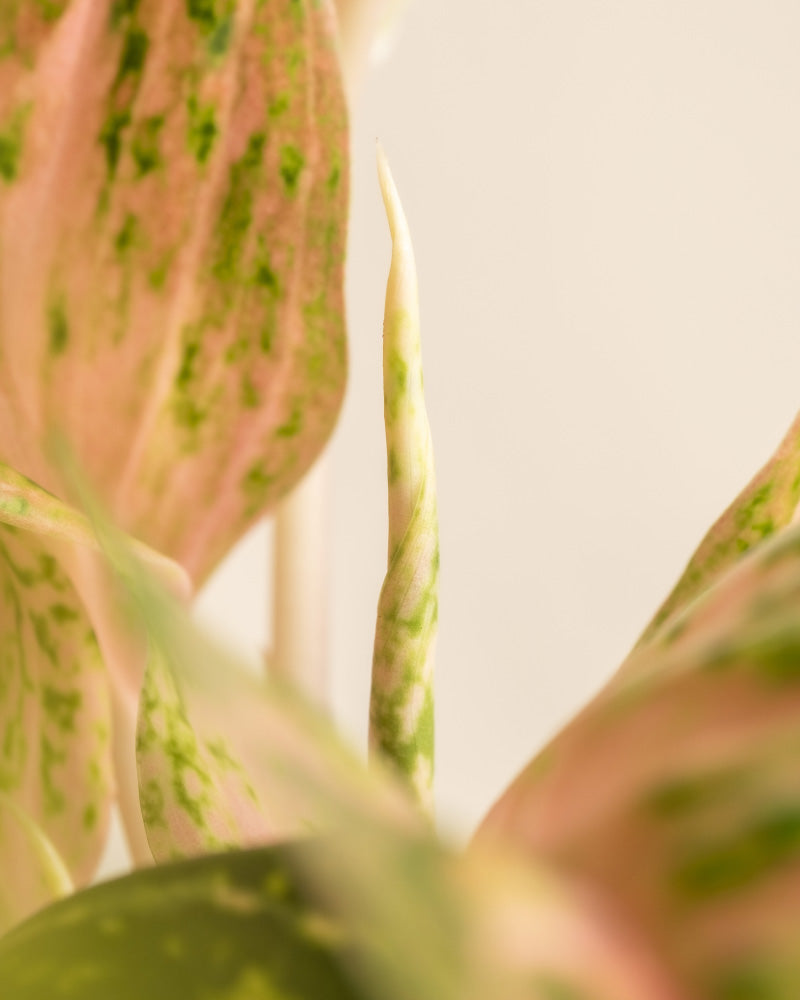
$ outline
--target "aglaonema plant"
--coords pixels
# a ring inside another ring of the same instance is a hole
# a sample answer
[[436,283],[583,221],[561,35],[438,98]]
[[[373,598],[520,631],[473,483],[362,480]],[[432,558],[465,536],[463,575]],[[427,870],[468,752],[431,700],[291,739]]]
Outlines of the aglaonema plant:
[[[1,461],[69,503],[69,488],[47,445],[50,430],[57,429],[116,522],[180,565],[196,588],[242,533],[300,480],[331,432],[343,393],[346,365],[342,296],[343,251],[348,179],[347,128],[330,5],[301,1],[282,4],[137,0],[73,0],[42,4],[3,0],[0,4],[0,242]],[[54,579],[47,540],[8,541],[2,571],[6,589],[5,641],[20,659],[3,703],[7,750],[2,787],[53,840],[79,884],[91,876],[105,840],[112,779],[117,783],[128,833],[139,858],[148,855],[136,804],[133,734],[142,660],[119,646],[104,603],[105,587],[78,565]],[[87,617],[101,648],[107,681],[97,672],[97,650],[79,655],[73,647],[88,636]],[[62,661],[75,666],[55,681],[50,674]],[[53,722],[37,732],[32,716]]]
[[[466,852],[439,842],[431,820],[434,656],[439,552],[432,444],[423,398],[417,283],[409,228],[383,154],[378,171],[393,242],[384,324],[384,393],[389,501],[388,571],[378,605],[370,712],[371,761],[367,767],[290,684],[254,675],[192,623],[186,600],[235,538],[303,476],[333,424],[344,384],[340,270],[348,157],[331,4],[298,0],[129,0],[34,3],[0,0],[0,500],[0,922],[0,996],[18,1000],[180,998],[216,1000],[642,1000],[793,1000],[800,992],[800,815],[795,766],[800,708],[800,526],[792,525],[800,494],[800,447],[794,426],[774,457],[708,533],[680,581],[611,682],[530,764],[495,804]],[[127,784],[147,858],[157,865],[87,890],[104,838],[109,803]],[[369,5],[341,1],[342,24],[361,24]]]

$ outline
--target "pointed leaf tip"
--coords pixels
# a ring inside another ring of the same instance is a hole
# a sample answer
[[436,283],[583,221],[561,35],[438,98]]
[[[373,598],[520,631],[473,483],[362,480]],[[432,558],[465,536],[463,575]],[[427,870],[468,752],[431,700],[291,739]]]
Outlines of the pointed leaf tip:
[[388,568],[379,602],[374,652],[370,717],[370,739],[372,747],[384,753],[408,778],[420,800],[428,805],[432,794],[434,741],[433,698],[433,670],[438,611],[438,519],[432,444],[423,391],[417,280],[410,230],[385,156],[379,145],[377,154],[379,178],[393,243],[391,266],[387,285],[383,350],[384,384],[384,416],[386,432],[389,502]]

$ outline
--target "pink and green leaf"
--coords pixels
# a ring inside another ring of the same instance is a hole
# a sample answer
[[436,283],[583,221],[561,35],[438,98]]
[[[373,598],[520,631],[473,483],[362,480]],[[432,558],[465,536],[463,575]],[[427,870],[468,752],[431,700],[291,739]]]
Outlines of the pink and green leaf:
[[797,941],[800,937],[800,800],[796,782],[800,709],[800,528],[793,526],[759,547],[636,654],[623,672],[534,760],[493,808],[479,836],[512,844],[587,881],[615,901],[628,921],[640,927],[689,995],[710,1000],[738,996],[789,998],[800,993]]
[[291,690],[253,676],[252,672],[196,628],[184,611],[156,588],[144,573],[127,575],[139,608],[150,651],[137,728],[137,755],[142,812],[150,846],[156,861],[204,853],[220,848],[267,843],[336,827],[350,814],[387,818],[407,827],[419,826],[420,818],[401,790],[379,770],[372,776],[320,715]]
[[111,795],[109,746],[110,728],[107,679],[94,634],[82,602],[64,567],[64,555],[44,537],[6,525],[0,526],[0,655],[3,669],[0,687],[0,789],[34,820],[57,849],[78,884],[89,879],[96,865],[106,836]]
[[[0,658],[0,793],[35,825],[63,859],[76,884],[85,883],[92,876],[106,839],[112,788],[110,689],[115,682],[142,683],[127,673],[130,664],[116,656],[117,648],[99,648],[98,640],[111,638],[121,628],[108,599],[108,577],[98,583],[102,563],[99,542],[90,520],[12,469],[0,466]],[[183,570],[139,543],[129,542],[131,552],[175,592],[186,593],[187,584]]]
[[792,522],[800,499],[800,415],[793,423],[775,453],[708,531],[673,590],[663,603],[639,640],[639,645],[646,644],[658,633],[659,629],[731,569],[742,556],[774,533]]
[[[279,6],[221,0],[200,4],[171,0],[73,0],[33,57],[15,61],[14,98],[0,131],[25,113],[12,177],[0,178],[0,337],[7,419],[31,426],[33,436],[55,423],[73,446],[82,465],[121,525],[184,565],[199,582],[238,536],[301,478],[331,432],[343,392],[346,367],[342,283],[348,177],[346,124],[329,3],[299,0]],[[29,443],[2,456],[59,493],[58,474]]]

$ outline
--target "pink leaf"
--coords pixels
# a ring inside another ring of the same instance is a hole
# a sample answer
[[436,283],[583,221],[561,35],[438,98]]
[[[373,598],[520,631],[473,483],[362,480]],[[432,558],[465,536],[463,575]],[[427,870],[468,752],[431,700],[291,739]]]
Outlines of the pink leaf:
[[800,937],[800,797],[797,784],[800,706],[800,528],[794,527],[761,546],[661,632],[527,768],[491,810],[478,839],[499,838],[586,880],[615,900],[624,916],[643,931],[692,997],[793,996],[800,994],[797,942]]
[[[201,581],[240,534],[301,478],[331,432],[343,393],[345,374],[342,277],[348,175],[345,116],[328,3],[296,0],[276,8],[253,0],[192,5],[173,0],[73,0],[27,73],[16,73],[13,102],[0,120],[0,132],[25,112],[15,175],[0,180],[0,345],[6,413],[0,421],[29,424],[34,438],[55,424],[74,446],[79,460],[122,526],[177,560]],[[4,456],[52,490],[63,493],[57,474],[27,441]]]

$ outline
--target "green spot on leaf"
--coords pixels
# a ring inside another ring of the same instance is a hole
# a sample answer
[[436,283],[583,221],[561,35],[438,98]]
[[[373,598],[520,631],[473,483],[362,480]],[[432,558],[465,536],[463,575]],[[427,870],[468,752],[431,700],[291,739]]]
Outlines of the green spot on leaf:
[[49,346],[51,354],[55,356],[63,354],[68,344],[69,336],[69,328],[64,300],[58,299],[51,306],[48,312]]
[[280,157],[280,174],[288,194],[294,194],[297,189],[300,175],[305,165],[305,159],[302,153],[296,146],[288,144],[282,147]]
[[160,149],[160,138],[164,123],[164,115],[156,115],[145,118],[136,124],[133,134],[131,150],[138,176],[144,176],[162,164],[162,157]]
[[200,104],[193,95],[189,100],[187,105],[188,115],[187,140],[190,151],[199,164],[206,163],[213,149],[219,131],[216,120],[216,109],[214,103]]
[[9,123],[4,129],[0,129],[0,178],[9,183],[15,180],[18,175],[24,140],[25,127],[30,111],[30,104],[14,111]]
[[130,110],[112,110],[108,115],[99,135],[99,141],[105,148],[107,168],[110,176],[114,176],[118,166],[122,151],[123,133],[129,127],[131,120]]

